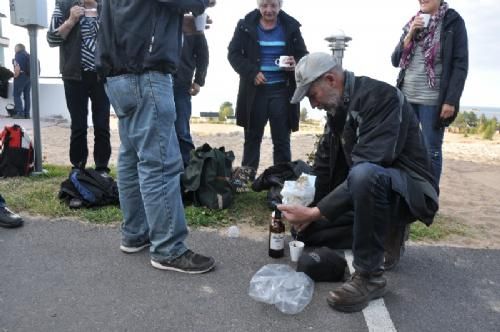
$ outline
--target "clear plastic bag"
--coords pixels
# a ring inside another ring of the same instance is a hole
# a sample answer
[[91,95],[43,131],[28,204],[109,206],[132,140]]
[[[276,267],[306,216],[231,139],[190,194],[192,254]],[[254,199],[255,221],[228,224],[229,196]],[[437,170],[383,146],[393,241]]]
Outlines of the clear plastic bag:
[[314,289],[314,282],[307,275],[302,272],[297,272],[287,265],[279,264],[267,264],[254,274],[250,282],[249,292],[249,296],[257,301],[275,305],[280,311],[286,314],[296,314],[302,311],[307,305],[311,301]]
[[307,206],[313,202],[315,194],[315,184],[316,176],[302,173],[299,178],[295,181],[285,181],[281,194],[283,198],[283,204],[292,205],[296,205]]

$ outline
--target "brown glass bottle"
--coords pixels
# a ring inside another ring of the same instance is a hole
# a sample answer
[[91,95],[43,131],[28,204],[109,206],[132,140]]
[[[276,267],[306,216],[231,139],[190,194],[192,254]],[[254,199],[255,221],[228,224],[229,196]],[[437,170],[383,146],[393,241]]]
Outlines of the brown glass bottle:
[[281,211],[276,208],[272,215],[271,221],[269,229],[269,256],[273,258],[280,258],[284,256],[285,236],[285,226],[282,219]]

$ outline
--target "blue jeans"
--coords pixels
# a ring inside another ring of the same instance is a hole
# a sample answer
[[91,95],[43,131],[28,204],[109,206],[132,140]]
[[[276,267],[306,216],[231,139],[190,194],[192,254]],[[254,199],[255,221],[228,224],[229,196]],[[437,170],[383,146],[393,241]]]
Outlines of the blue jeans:
[[444,135],[444,127],[438,127],[437,122],[440,112],[439,106],[415,104],[411,104],[416,115],[420,122],[422,132],[428,153],[429,157],[431,161],[432,171],[438,185],[439,183],[442,170],[442,147]]
[[4,208],[6,206],[4,198],[0,195],[0,208]]
[[192,111],[191,96],[189,93],[189,87],[174,85],[174,96],[177,118],[176,116],[175,127],[183,162],[185,166],[189,163],[191,150],[195,149],[190,132],[190,119]]
[[291,161],[290,135],[291,131],[288,119],[288,108],[289,106],[288,93],[287,87],[281,84],[276,86],[273,85],[258,87],[254,102],[249,124],[244,131],[245,138],[242,162],[242,166],[249,166],[257,170],[260,159],[260,149],[265,127],[269,119],[273,147],[273,160],[274,164]]
[[354,260],[353,265],[358,272],[374,272],[380,270],[384,261],[384,241],[390,225],[400,221],[395,219],[395,211],[400,209],[399,204],[405,204],[403,200],[399,200],[392,189],[390,171],[384,167],[366,162],[354,166],[350,171],[347,178],[347,186],[343,186],[347,192],[346,198],[350,197],[354,213],[353,236],[353,244],[352,248]]
[[119,132],[121,143],[118,162],[118,183],[121,209],[123,213],[122,234],[122,241],[126,243],[142,243],[148,239],[151,243],[150,251],[152,258],[171,260],[183,254],[187,249],[184,243],[188,233],[180,189],[180,176],[183,170],[183,166],[174,126],[176,116],[171,75],[152,71],[141,74],[128,74],[107,78],[106,91],[119,119]]
[[[18,77],[14,79],[13,88],[13,95],[14,99],[15,111],[16,115],[20,116],[29,117],[30,115],[30,101],[31,103],[30,95],[31,85],[30,81],[30,77],[25,73],[21,73]],[[23,103],[21,99],[21,95],[23,95],[24,106],[23,108]]]
[[98,80],[96,72],[82,71],[82,80],[64,80],[64,87],[67,107],[71,117],[70,160],[74,167],[85,168],[87,162],[88,154],[87,133],[88,125],[87,121],[88,115],[88,105],[89,99],[91,100],[92,120],[94,128],[94,152],[93,156],[97,171],[109,171],[108,165],[111,154],[110,133],[110,103],[104,89],[104,85],[102,81]]

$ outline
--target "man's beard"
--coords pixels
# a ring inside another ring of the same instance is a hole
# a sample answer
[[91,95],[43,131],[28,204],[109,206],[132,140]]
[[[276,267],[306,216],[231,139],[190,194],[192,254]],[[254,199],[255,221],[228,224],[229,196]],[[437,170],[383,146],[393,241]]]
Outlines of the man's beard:
[[338,108],[341,107],[341,100],[340,95],[341,94],[336,91],[332,91],[330,96],[329,101],[325,106],[325,110],[327,114],[331,115],[333,117],[336,113]]

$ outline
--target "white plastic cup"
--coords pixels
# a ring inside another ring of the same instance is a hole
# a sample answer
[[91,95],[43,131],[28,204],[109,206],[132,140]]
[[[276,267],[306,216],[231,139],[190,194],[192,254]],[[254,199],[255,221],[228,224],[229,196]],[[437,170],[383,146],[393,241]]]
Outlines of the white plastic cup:
[[299,258],[301,255],[303,251],[304,247],[304,242],[295,240],[289,242],[290,252],[290,258],[292,262],[298,262]]
[[206,27],[207,17],[207,13],[203,13],[198,16],[195,17],[195,27],[197,31],[204,31]]
[[238,238],[240,234],[240,231],[238,227],[234,225],[232,226],[230,226],[227,230],[227,236],[231,238]]
[[292,66],[288,63],[287,62],[290,57],[291,56],[283,55],[281,56],[275,60],[275,64],[280,67],[283,68],[288,68]]
[[422,13],[418,16],[421,16],[423,20],[424,24],[423,27],[426,28],[427,28],[431,17],[431,15],[426,13]]

